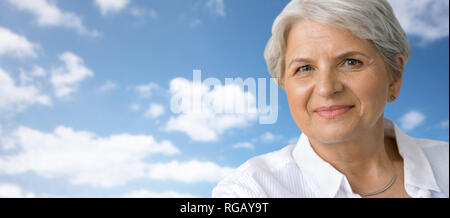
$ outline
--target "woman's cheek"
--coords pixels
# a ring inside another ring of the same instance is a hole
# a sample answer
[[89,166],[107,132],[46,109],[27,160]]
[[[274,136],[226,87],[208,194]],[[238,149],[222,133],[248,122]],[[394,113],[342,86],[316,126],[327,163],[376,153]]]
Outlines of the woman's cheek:
[[286,84],[286,90],[291,113],[293,116],[298,125],[305,125],[309,123],[309,115],[310,117],[308,110],[308,92],[307,88],[301,85],[297,84],[289,83],[291,84]]
[[360,102],[362,111],[361,112],[363,116],[362,117],[370,118],[371,119],[378,116],[383,113],[385,105],[385,101],[387,93],[386,81],[379,77],[367,77],[365,78],[359,78],[359,81],[355,81],[353,84],[353,92],[357,95]]

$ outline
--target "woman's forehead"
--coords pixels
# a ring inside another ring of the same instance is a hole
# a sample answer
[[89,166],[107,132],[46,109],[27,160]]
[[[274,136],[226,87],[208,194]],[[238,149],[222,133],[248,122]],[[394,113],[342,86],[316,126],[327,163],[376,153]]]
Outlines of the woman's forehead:
[[335,27],[331,25],[323,24],[312,21],[301,21],[293,26],[289,34],[287,41],[287,55],[289,56],[300,52],[306,55],[310,55],[321,54],[325,52],[333,56],[339,56],[340,54],[352,51],[356,51],[369,54],[373,52],[374,47],[373,44],[366,40],[361,39],[353,34],[349,31],[344,29]]

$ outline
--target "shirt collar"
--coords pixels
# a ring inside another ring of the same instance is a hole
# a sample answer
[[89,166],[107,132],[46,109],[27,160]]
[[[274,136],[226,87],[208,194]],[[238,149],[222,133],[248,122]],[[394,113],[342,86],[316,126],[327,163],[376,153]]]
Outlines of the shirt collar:
[[422,149],[419,144],[419,140],[415,138],[409,136],[400,129],[397,124],[391,121],[392,120],[385,119],[384,123],[385,127],[385,135],[390,136],[394,133],[400,155],[402,156],[404,164],[404,177],[405,185],[411,185],[424,190],[433,190],[438,192],[442,192],[441,191],[436,182],[436,180],[429,161],[427,157]]
[[[384,121],[384,126],[385,136],[395,138],[397,142],[399,152],[404,161],[404,180],[406,185],[412,185],[420,189],[433,190],[441,192],[437,184],[429,162],[423,151],[417,143],[417,140],[407,135],[393,122],[385,118]],[[338,191],[341,184],[345,176],[337,170],[330,164],[321,158],[313,149],[307,136],[303,133],[302,133],[293,151],[293,156],[296,163],[305,175],[313,180],[312,182],[317,185],[319,197],[334,197]]]
[[344,175],[338,171],[331,165],[320,157],[315,152],[312,148],[308,138],[303,132],[298,141],[296,146],[293,151],[293,156],[297,164],[305,176],[312,179],[312,183],[316,185],[318,197],[326,197],[331,198],[335,196],[343,179]]

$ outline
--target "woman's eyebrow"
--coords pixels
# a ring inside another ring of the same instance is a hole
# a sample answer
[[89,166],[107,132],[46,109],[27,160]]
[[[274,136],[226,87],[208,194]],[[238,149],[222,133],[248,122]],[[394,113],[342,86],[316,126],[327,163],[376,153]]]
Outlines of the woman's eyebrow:
[[288,67],[289,69],[293,63],[298,62],[311,62],[311,59],[305,58],[294,58],[290,63]]
[[369,56],[361,52],[355,51],[348,51],[350,52],[346,52],[342,54],[338,55],[336,59],[343,59],[347,57],[358,55],[365,56],[363,57],[369,58]]
[[[340,54],[335,58],[337,59],[343,59],[347,57],[358,55],[361,55],[367,58],[369,58],[369,56],[361,52],[355,51],[351,51]],[[299,58],[295,58],[289,63],[288,68],[290,68],[293,63],[298,62],[311,62],[311,59],[307,58],[303,58],[297,57]]]

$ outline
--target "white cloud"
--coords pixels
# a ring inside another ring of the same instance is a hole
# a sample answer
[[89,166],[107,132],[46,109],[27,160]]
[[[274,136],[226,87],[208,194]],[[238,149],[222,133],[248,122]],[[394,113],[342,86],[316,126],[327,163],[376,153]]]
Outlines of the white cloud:
[[51,100],[49,96],[42,94],[38,88],[32,85],[16,85],[14,81],[7,72],[0,68],[0,113],[8,112],[11,113],[16,113],[21,112],[30,105],[35,104],[39,104],[48,106],[51,105]]
[[133,16],[140,17],[150,17],[154,19],[158,17],[158,15],[157,11],[153,9],[136,8],[132,8],[131,7],[130,12]]
[[99,91],[103,92],[107,92],[112,90],[116,88],[117,88],[117,84],[113,82],[109,81],[106,81],[108,82],[104,82],[106,83],[102,85],[99,89]]
[[[178,131],[183,132],[190,136],[193,140],[202,141],[213,141],[218,139],[219,135],[229,129],[246,126],[257,118],[256,102],[256,98],[252,93],[243,91],[243,88],[235,84],[221,85],[216,86],[212,91],[207,86],[203,84],[191,82],[182,78],[175,78],[170,83],[170,92],[172,95],[172,99],[182,104],[177,108],[178,112],[175,112],[171,101],[171,108],[174,113],[180,113],[175,117],[171,117],[167,123],[166,130],[171,131]],[[200,99],[200,108],[195,108],[196,98]]]
[[115,13],[119,12],[123,9],[128,5],[130,1],[128,0],[94,0],[95,3],[99,8],[102,14],[102,15],[106,15],[109,13]]
[[3,155],[0,159],[0,173],[11,174],[21,174],[27,172],[33,172],[40,176],[47,178],[67,177],[72,185],[89,185],[95,187],[109,188],[126,184],[129,180],[138,179],[171,180],[187,183],[200,182],[216,182],[231,172],[233,168],[219,166],[211,162],[204,162],[195,160],[184,162],[173,161],[165,163],[147,163],[144,159],[157,154],[169,156],[179,154],[179,150],[168,141],[157,142],[152,136],[122,134],[110,136],[106,138],[97,137],[92,133],[84,131],[75,131],[71,128],[61,126],[56,128],[53,133],[44,133],[22,126],[0,139],[3,150],[15,152],[9,155]]
[[149,118],[156,118],[164,114],[164,107],[160,104],[150,104],[149,108],[146,113],[145,116]]
[[47,72],[41,67],[37,65],[34,65],[31,71],[26,71],[21,68],[19,70],[20,72],[19,77],[21,86],[22,85],[26,85],[31,84],[41,86],[40,82],[36,79],[43,78],[44,78],[47,76]]
[[142,85],[136,86],[134,89],[138,94],[141,98],[148,98],[152,95],[152,91],[153,91],[159,88],[158,84],[152,82],[144,85]]
[[417,111],[413,111],[415,110],[409,112],[400,118],[400,124],[402,128],[408,131],[412,130],[419,126],[426,120],[426,116],[423,114]]
[[443,121],[438,125],[442,128],[449,128],[449,120],[445,120],[447,121]]
[[423,43],[431,42],[449,36],[449,0],[391,0],[390,2],[394,10],[399,21],[409,36],[412,35],[420,37],[423,41]]
[[288,144],[297,144],[299,138],[297,137],[292,137],[292,138],[288,140]]
[[267,132],[261,136],[261,141],[264,142],[270,142],[275,140],[276,136],[273,134],[269,132]]
[[226,16],[225,7],[223,0],[207,0],[207,5],[211,12],[220,16]]
[[152,165],[149,172],[147,176],[152,179],[161,180],[171,180],[189,183],[205,181],[210,182],[218,182],[225,176],[232,172],[234,168],[223,167],[219,166],[214,163],[210,162],[202,162],[194,160],[182,163],[177,161],[173,161],[168,163],[158,163]]
[[36,57],[36,50],[39,46],[39,45],[29,42],[27,38],[21,35],[19,35],[7,29],[0,26],[0,56],[5,55],[9,55],[21,58],[24,57]]
[[64,62],[64,66],[57,68],[52,70],[51,82],[55,91],[55,95],[60,98],[67,96],[77,90],[78,84],[88,77],[92,77],[94,74],[91,70],[85,67],[82,59],[76,55],[70,52],[65,52],[59,56],[59,59]]
[[26,192],[22,190],[19,186],[11,184],[4,183],[0,183],[0,198],[34,198],[37,196],[33,193],[31,192]]
[[140,106],[137,104],[131,104],[130,106],[130,110],[135,111],[139,111],[140,110]]
[[233,148],[244,148],[253,150],[255,147],[252,143],[248,142],[240,142],[242,143],[238,143],[234,145],[233,144]]
[[132,192],[127,193],[122,197],[127,198],[197,198],[199,197],[189,194],[180,193],[173,191],[160,192],[158,193],[154,192],[143,189],[139,189],[141,190],[130,191]]
[[65,12],[58,8],[55,1],[47,0],[6,0],[11,4],[18,8],[18,9],[26,11],[32,14],[36,17],[36,21],[38,25],[43,26],[50,26],[63,27],[77,31],[79,34],[86,35],[97,36],[100,34],[94,30],[89,30],[84,26],[80,17],[73,13],[69,12]]
[[95,187],[112,187],[122,185],[133,179],[146,177],[149,165],[145,163],[144,159],[157,154],[169,156],[181,153],[170,141],[157,142],[152,136],[142,135],[117,134],[104,138],[99,137],[90,132],[82,131],[76,131],[71,128],[61,126],[56,128],[53,133],[45,133],[26,127],[21,126],[8,135],[0,139],[4,149],[16,151],[11,155],[4,155],[0,157],[0,172],[8,174],[21,174],[30,171],[47,178],[68,177],[71,184],[86,184]]
[[30,73],[31,76],[36,77],[45,77],[47,74],[45,70],[41,67],[37,65],[34,65],[32,71]]
[[191,21],[189,25],[191,28],[194,28],[202,24],[202,21],[199,19],[195,19]]

